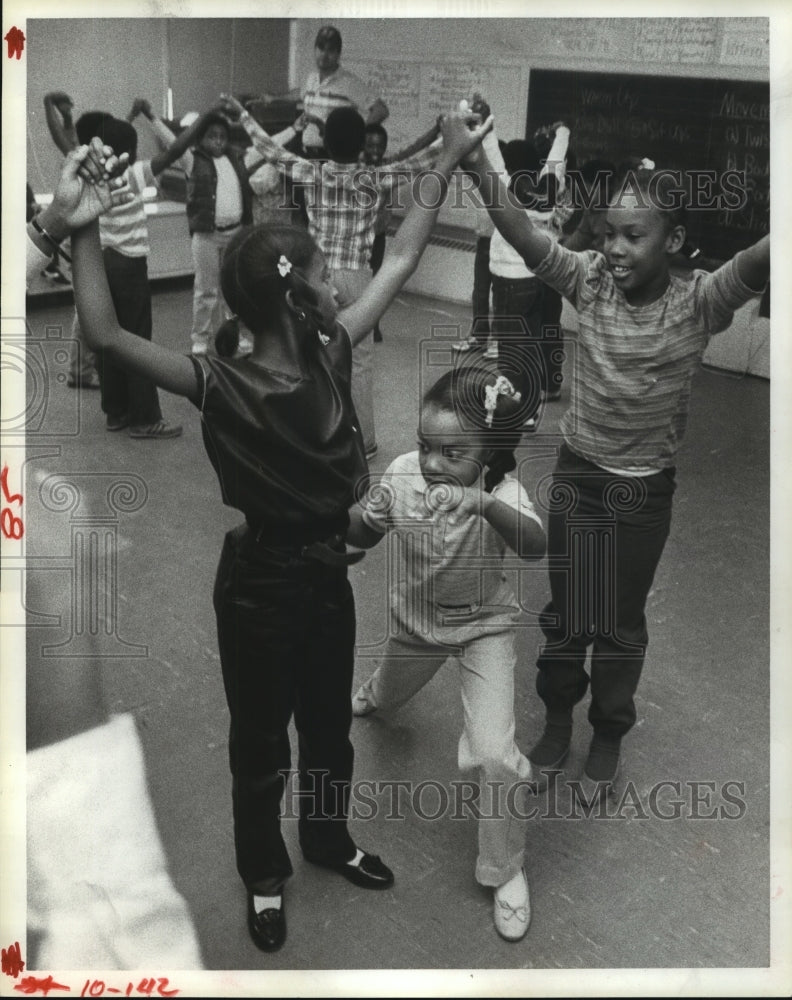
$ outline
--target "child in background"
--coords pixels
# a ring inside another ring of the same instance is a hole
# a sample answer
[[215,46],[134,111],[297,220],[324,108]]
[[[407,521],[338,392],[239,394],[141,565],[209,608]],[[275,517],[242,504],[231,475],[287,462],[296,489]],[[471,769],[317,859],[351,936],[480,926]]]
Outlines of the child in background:
[[[288,224],[297,220],[292,198],[293,194],[287,180],[270,161],[251,145],[246,149],[243,160],[253,195],[252,204],[252,220],[254,225],[271,224]],[[284,146],[292,141],[301,133],[305,118],[300,116],[293,125],[272,137],[273,142]],[[249,108],[259,103],[256,99],[243,103]]]
[[[229,144],[229,122],[221,113],[222,107],[218,104],[203,112],[178,138],[185,149],[180,161],[187,176],[187,193],[186,206],[194,269],[193,316],[191,335],[191,351],[193,355],[206,355],[216,324],[216,311],[224,309],[220,292],[220,273],[222,256],[234,235],[252,222],[252,192],[243,158]],[[249,353],[253,343],[245,336],[239,344],[240,353]]]
[[[389,200],[402,183],[418,172],[432,167],[438,154],[437,145],[429,145],[409,158],[369,167],[359,163],[365,142],[365,124],[359,113],[351,108],[337,108],[328,114],[324,136],[329,160],[319,163],[296,156],[275,143],[238,101],[225,95],[225,106],[229,112],[238,114],[255,147],[273,162],[298,185],[304,186],[310,233],[325,254],[342,308],[360,297],[370,281],[370,260],[381,199]],[[360,424],[367,458],[373,457],[377,450],[373,397],[373,369],[372,338],[369,332],[353,340],[353,399]],[[428,144],[438,135],[436,125],[424,137]]]
[[[496,230],[490,244],[490,267],[493,291],[493,323],[495,342],[485,353],[485,357],[498,357],[502,370],[513,379],[522,392],[525,415],[524,430],[534,431],[542,398],[560,386],[562,349],[557,338],[543,337],[543,306],[544,284]],[[507,177],[509,188],[525,208],[526,216],[553,239],[559,239],[571,211],[559,203],[558,192],[564,185],[564,162],[570,131],[562,122],[552,126],[553,144],[544,163],[531,141],[517,140],[507,143],[502,158],[495,136],[488,137],[488,149],[493,166]]]
[[[155,179],[180,153],[178,144],[167,129],[160,136],[161,145],[166,145],[169,135],[171,144],[150,160],[137,161],[138,134],[130,122],[115,118],[107,112],[87,112],[73,126],[71,118],[72,99],[62,91],[46,94],[44,101],[48,127],[55,143],[65,154],[97,135],[120,155],[126,153],[130,165],[126,177],[135,198],[101,216],[99,224],[105,266],[118,321],[127,330],[146,340],[151,340],[153,329],[151,291],[148,279],[147,258],[150,249],[147,221],[142,195],[145,188],[157,184]],[[170,439],[182,434],[182,426],[166,423],[163,419],[156,387],[150,380],[119,368],[110,354],[101,354],[96,360],[107,431],[116,432],[126,429],[131,438],[146,440]],[[75,344],[82,340],[79,327],[75,326]]]
[[[741,252],[713,274],[695,270],[686,280],[670,272],[670,262],[685,242],[684,209],[670,176],[648,170],[632,173],[629,186],[612,193],[604,219],[602,251],[569,252],[535,226],[492,177],[486,154],[476,150],[464,163],[476,176],[497,228],[523,258],[529,268],[568,299],[578,312],[577,361],[574,370],[570,407],[559,425],[564,436],[553,477],[556,502],[549,513],[548,552],[551,600],[545,609],[543,627],[547,641],[538,658],[537,690],[546,707],[546,730],[528,755],[536,769],[553,772],[567,757],[571,738],[573,708],[591,686],[589,718],[593,731],[583,779],[592,798],[610,793],[619,769],[622,739],[637,720],[634,699],[648,643],[645,604],[670,527],[676,452],[684,433],[692,381],[709,337],[729,327],[735,309],[762,291],[769,277],[769,236]],[[604,553],[596,559],[590,541],[580,544],[579,531],[591,533],[598,526]],[[588,646],[593,646],[590,678],[585,669]]]
[[[451,344],[452,350],[462,353],[475,349],[486,350],[492,329],[490,321],[490,312],[492,280],[490,270],[490,255],[491,239],[494,232],[494,225],[485,206],[477,202],[474,207],[476,215],[475,224],[476,245],[474,259],[472,296],[471,294],[472,318],[471,330],[468,337]],[[490,108],[479,95],[475,95],[471,102],[464,100],[460,102],[460,111],[469,108],[484,120],[490,116]],[[502,153],[506,143],[498,141]]]
[[[439,123],[433,127],[407,147],[386,158],[385,154],[388,143],[388,132],[380,123],[366,124],[364,148],[361,155],[361,161],[365,166],[379,167],[384,164],[405,161],[414,154],[431,144],[438,135]],[[370,263],[372,275],[376,275],[384,257],[387,235],[392,216],[389,200],[380,195],[371,251]],[[378,323],[373,332],[374,342],[381,342],[383,337]]]
[[[380,198],[375,226],[370,261],[372,276],[376,275],[382,263],[384,256],[387,234],[391,219],[392,213],[385,200]],[[386,129],[380,123],[366,124],[365,137],[365,143],[362,158],[363,163],[372,166],[379,166],[383,163],[388,141],[388,135]],[[382,342],[382,333],[378,322],[373,331],[373,342]]]
[[[541,559],[545,550],[545,533],[525,491],[508,473],[516,467],[514,449],[520,440],[519,395],[506,377],[480,366],[465,366],[444,374],[426,394],[422,403],[417,451],[400,456],[389,467],[363,507],[354,509],[348,538],[352,544],[368,549],[393,530],[400,539],[400,561],[390,595],[391,627],[381,665],[357,692],[353,700],[354,715],[394,711],[416,694],[452,654],[458,658],[465,724],[458,748],[459,768],[480,771],[480,797],[476,802],[486,819],[479,820],[476,880],[494,888],[494,919],[497,932],[510,941],[520,940],[530,923],[530,899],[524,868],[525,822],[518,819],[521,809],[505,805],[514,785],[531,779],[531,767],[515,743],[514,692],[516,599],[500,565],[508,548],[524,559]],[[499,782],[504,797],[498,801]]]
[[[418,264],[440,207],[411,206],[380,269],[357,302],[339,311],[325,256],[304,229],[293,226],[259,226],[235,234],[224,256],[221,280],[225,301],[254,337],[254,349],[250,357],[185,356],[129,335],[116,323],[94,226],[72,237],[75,295],[87,342],[109,351],[124,366],[189,399],[200,412],[206,449],[218,475],[224,502],[242,512],[246,521],[227,534],[214,590],[221,663],[231,723],[229,741],[237,867],[246,888],[249,932],[256,946],[269,952],[281,947],[287,934],[282,888],[293,871],[280,827],[281,802],[291,764],[289,725],[293,713],[300,743],[300,848],[308,861],[340,873],[359,887],[383,890],[394,882],[389,867],[357,847],[346,829],[354,751],[349,740],[355,628],[354,600],[347,576],[348,557],[344,542],[356,485],[367,470],[351,395],[351,342],[369,331]],[[453,114],[443,123],[444,141],[434,174],[444,195],[452,170],[490,126]]]
[[[561,324],[561,317],[563,309],[563,300],[561,295],[549,285],[543,284],[542,295],[541,316],[542,341],[545,366],[544,371],[545,379],[542,397],[545,402],[560,400],[563,378],[562,364],[563,354],[563,330]],[[570,225],[574,209],[570,202],[566,185],[557,183],[561,178],[555,177],[556,182],[549,192],[552,203],[563,199],[565,214],[561,216],[562,231],[558,238],[563,241],[564,235],[570,231]],[[552,157],[552,147],[555,136],[554,127],[544,126],[537,129],[533,137],[533,144],[543,163]],[[573,155],[567,152],[566,167],[574,165],[575,161]]]

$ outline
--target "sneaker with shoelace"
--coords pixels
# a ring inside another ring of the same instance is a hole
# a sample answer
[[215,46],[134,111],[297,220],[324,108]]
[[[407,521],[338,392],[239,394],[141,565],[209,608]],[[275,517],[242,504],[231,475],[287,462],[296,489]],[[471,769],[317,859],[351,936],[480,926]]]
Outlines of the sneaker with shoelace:
[[133,427],[129,429],[129,437],[137,439],[168,439],[180,436],[183,432],[182,426],[169,424],[162,420],[152,424]]

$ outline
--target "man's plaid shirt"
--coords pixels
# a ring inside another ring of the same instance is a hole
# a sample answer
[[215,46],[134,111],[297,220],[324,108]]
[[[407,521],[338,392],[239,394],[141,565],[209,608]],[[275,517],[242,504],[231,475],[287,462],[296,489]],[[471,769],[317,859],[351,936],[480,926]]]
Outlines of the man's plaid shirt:
[[399,207],[394,197],[400,185],[415,175],[434,166],[442,144],[436,142],[411,157],[381,165],[377,167],[328,161],[321,163],[307,160],[289,152],[275,142],[249,114],[241,115],[241,121],[257,150],[274,164],[297,185],[304,185],[310,233],[324,254],[328,267],[332,269],[368,269],[380,203]]

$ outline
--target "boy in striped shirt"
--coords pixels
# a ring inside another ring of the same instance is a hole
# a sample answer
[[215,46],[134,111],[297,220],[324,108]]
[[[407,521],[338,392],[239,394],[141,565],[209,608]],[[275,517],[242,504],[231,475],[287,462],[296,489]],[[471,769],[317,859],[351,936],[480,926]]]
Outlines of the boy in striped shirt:
[[[152,114],[148,102],[136,98],[127,121],[118,119],[105,112],[87,112],[73,125],[71,118],[72,99],[62,91],[45,96],[45,111],[50,132],[57,146],[65,154],[97,135],[119,155],[128,153],[130,165],[125,177],[135,198],[101,215],[99,225],[105,268],[119,324],[125,329],[148,340],[152,339],[152,301],[147,269],[147,257],[150,249],[147,221],[142,195],[145,188],[156,184],[156,176],[183,153],[183,148],[164,124]],[[150,380],[118,368],[106,354],[97,357],[102,409],[105,414],[107,431],[127,430],[130,437],[141,439],[167,439],[181,435],[183,427],[163,421],[157,388]],[[139,113],[145,113],[160,144],[166,148],[150,160],[136,161],[138,134],[131,122]],[[75,315],[74,337],[81,340]]]

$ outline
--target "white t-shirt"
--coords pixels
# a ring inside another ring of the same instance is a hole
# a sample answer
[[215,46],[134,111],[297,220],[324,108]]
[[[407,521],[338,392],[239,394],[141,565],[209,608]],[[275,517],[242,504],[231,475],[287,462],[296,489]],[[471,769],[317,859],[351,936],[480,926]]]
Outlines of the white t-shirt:
[[235,169],[228,157],[224,155],[214,159],[214,163],[217,173],[217,181],[215,211],[215,226],[220,227],[232,225],[241,221],[243,211],[242,194],[238,177]]

